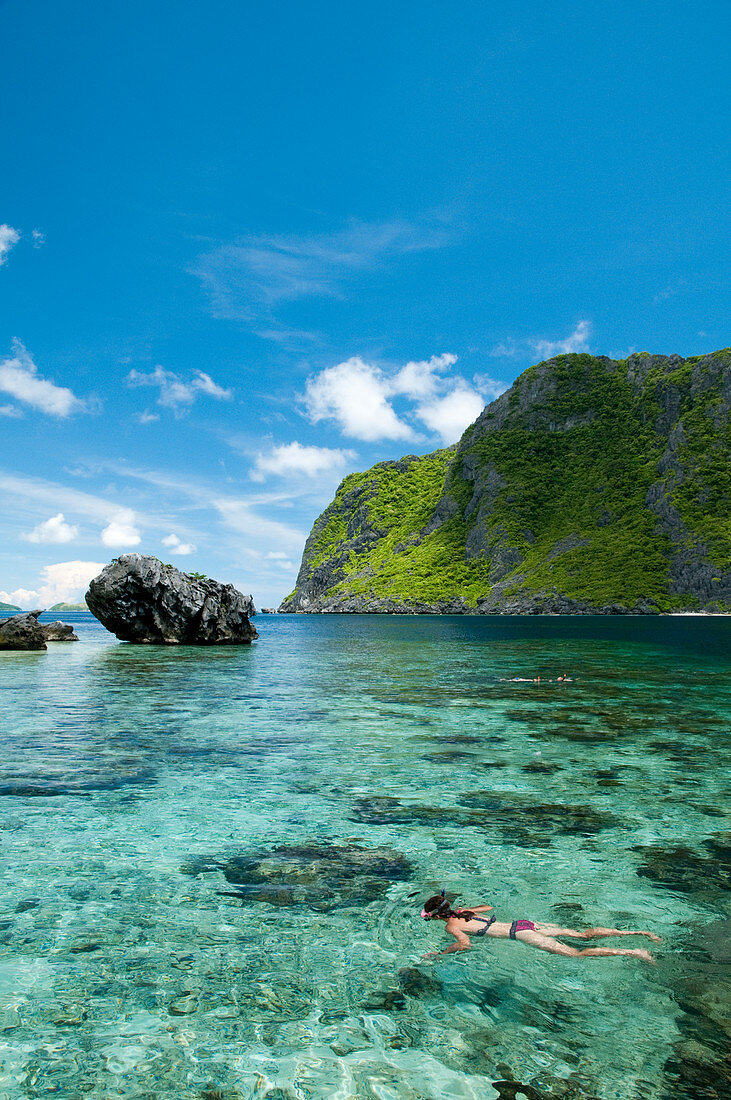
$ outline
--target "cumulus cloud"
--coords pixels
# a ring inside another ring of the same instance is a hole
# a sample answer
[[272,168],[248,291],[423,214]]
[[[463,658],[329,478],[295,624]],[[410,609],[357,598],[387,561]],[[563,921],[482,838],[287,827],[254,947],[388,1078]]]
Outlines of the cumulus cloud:
[[137,422],[141,425],[145,425],[156,422],[160,420],[159,414],[152,413],[148,410],[145,410],[136,416]]
[[22,418],[23,414],[22,411],[15,406],[11,405],[0,405],[0,416],[4,416],[10,418]]
[[414,440],[415,431],[398,417],[387,398],[391,391],[388,380],[379,368],[366,364],[361,358],[356,356],[331,368],[327,368],[307,381],[304,403],[309,418],[315,423],[327,419],[335,420],[344,434],[369,442],[387,439],[398,440]]
[[[221,387],[205,372],[196,370],[188,381],[184,381],[180,376],[158,365],[152,372],[146,373],[132,370],[127,377],[127,384],[132,387],[156,387],[160,390],[156,401],[158,405],[178,411],[182,408],[191,405],[200,394],[221,400],[229,400],[232,396],[232,391]],[[148,423],[153,418],[149,413],[142,413],[145,419],[139,418],[141,423]]]
[[426,403],[419,404],[415,413],[428,429],[439,435],[445,444],[450,444],[459,439],[468,426],[473,423],[480,414],[484,406],[484,400],[477,391],[467,385],[460,385],[445,396]]
[[27,610],[36,609],[39,605],[40,596],[37,590],[30,590],[23,588],[18,588],[10,592],[4,590],[0,590],[0,602],[7,603],[21,608]]
[[109,523],[101,532],[101,540],[104,545],[111,548],[123,548],[136,546],[141,542],[141,536],[135,524],[135,513],[130,509],[120,509],[111,519]]
[[20,240],[20,233],[8,224],[0,224],[0,267],[4,264],[8,254],[12,248]]
[[452,354],[443,354],[438,356],[433,356],[428,360],[408,362],[395,376],[389,383],[389,391],[393,394],[402,394],[415,399],[421,399],[430,397],[438,391],[441,383],[440,374],[447,370],[457,362],[457,356]]
[[19,341],[13,341],[13,357],[0,361],[0,391],[7,393],[19,401],[47,414],[64,418],[75,412],[83,411],[86,407],[85,403],[76,397],[70,389],[61,387],[39,375],[31,356]]
[[41,570],[39,588],[32,590],[19,588],[11,592],[0,591],[0,600],[28,609],[47,607],[60,602],[80,602],[83,598],[90,580],[101,572],[104,567],[104,563],[75,560],[48,565]]
[[[308,380],[303,400],[304,410],[313,422],[329,419],[336,422],[343,434],[369,442],[386,439],[415,441],[421,438],[412,424],[416,420],[447,443],[453,443],[483,409],[486,393],[491,399],[508,387],[486,376],[475,376],[472,384],[462,377],[449,375],[458,358],[452,354],[442,354],[426,360],[411,361],[396,371],[387,372],[356,357],[322,371]],[[411,405],[400,413],[394,408],[394,398]]]
[[39,524],[30,532],[22,537],[33,543],[54,543],[59,544],[71,542],[78,536],[79,531],[78,527],[67,523],[63,513],[59,512],[58,514]]
[[349,462],[354,460],[356,456],[352,450],[335,449],[313,446],[306,446],[296,441],[288,444],[273,447],[268,454],[259,453],[250,476],[254,481],[263,481],[267,473],[284,476],[302,474],[312,477],[337,469],[341,469]]
[[195,552],[196,548],[194,544],[181,541],[175,533],[170,534],[161,540],[163,545],[167,547],[173,554],[182,555],[188,555]]

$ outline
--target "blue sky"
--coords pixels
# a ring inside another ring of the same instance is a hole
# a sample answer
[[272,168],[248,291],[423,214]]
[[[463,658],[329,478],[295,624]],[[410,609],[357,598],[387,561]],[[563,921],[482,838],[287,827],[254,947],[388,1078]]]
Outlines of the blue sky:
[[228,3],[0,1],[2,150],[0,187],[0,473],[3,513],[0,596],[26,606],[79,598],[99,564],[132,549],[235,583],[262,605],[276,604],[293,586],[305,536],[345,472],[456,441],[465,426],[528,365],[564,349],[622,356],[633,350],[695,354],[729,344],[729,5],[725,2],[485,3]]

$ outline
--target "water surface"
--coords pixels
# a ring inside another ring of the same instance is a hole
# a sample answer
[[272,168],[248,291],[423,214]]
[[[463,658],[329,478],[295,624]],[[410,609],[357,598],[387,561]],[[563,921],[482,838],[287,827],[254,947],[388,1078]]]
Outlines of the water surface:
[[[260,642],[243,648],[150,648],[119,644],[89,616],[72,616],[81,642],[49,646],[48,653],[0,654],[0,823],[5,871],[0,912],[0,1097],[242,1098],[484,1098],[664,1100],[726,1095],[724,997],[728,992],[728,733],[731,714],[731,619],[259,616]],[[444,944],[441,928],[419,921],[420,902],[443,883],[465,903],[492,902],[501,917],[654,929],[664,937],[655,968],[632,959],[565,960],[507,941],[478,942],[475,951],[424,962],[422,954]],[[503,677],[538,674],[544,681],[566,671],[573,684],[500,682]]]

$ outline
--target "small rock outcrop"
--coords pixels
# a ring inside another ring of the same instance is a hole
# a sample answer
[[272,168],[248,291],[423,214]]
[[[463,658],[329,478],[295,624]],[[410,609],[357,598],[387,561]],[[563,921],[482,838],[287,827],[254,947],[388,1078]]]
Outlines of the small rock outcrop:
[[72,625],[64,623],[61,621],[55,621],[48,624],[41,624],[46,642],[70,642],[79,640]]
[[121,640],[143,644],[194,645],[248,644],[259,636],[248,618],[256,613],[251,596],[245,596],[232,586],[193,574],[187,574],[152,557],[131,553],[113,560],[90,584],[86,597],[86,604],[98,620]]
[[45,627],[37,621],[42,612],[40,609],[0,619],[0,649],[25,650],[46,650],[46,645]]

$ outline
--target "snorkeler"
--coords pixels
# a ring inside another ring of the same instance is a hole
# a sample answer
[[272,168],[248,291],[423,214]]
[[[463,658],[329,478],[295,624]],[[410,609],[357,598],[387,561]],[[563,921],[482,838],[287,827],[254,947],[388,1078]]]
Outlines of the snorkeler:
[[446,931],[454,937],[456,942],[447,947],[441,952],[430,952],[424,958],[471,949],[470,936],[517,939],[533,947],[559,955],[584,958],[626,955],[633,956],[649,962],[655,961],[649,951],[640,948],[628,949],[593,947],[582,950],[562,943],[554,937],[560,936],[578,939],[588,939],[610,936],[643,935],[658,943],[661,938],[651,932],[645,931],[638,932],[605,928],[593,928],[582,932],[546,923],[537,923],[527,920],[517,920],[510,923],[497,921],[494,915],[484,917],[477,915],[493,909],[488,904],[453,910],[442,889],[441,894],[428,898],[420,915],[426,920],[438,919],[446,922]]
[[[540,676],[530,678],[517,676],[510,678],[500,678],[500,682],[534,683],[544,683],[547,681],[542,681]],[[556,683],[573,682],[573,679],[564,674],[556,678]],[[551,678],[547,683],[552,683],[554,682]]]

